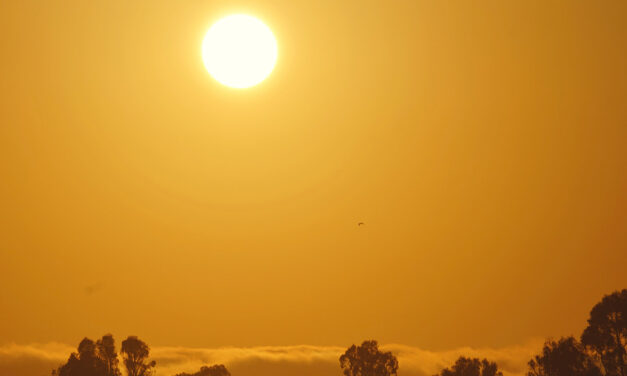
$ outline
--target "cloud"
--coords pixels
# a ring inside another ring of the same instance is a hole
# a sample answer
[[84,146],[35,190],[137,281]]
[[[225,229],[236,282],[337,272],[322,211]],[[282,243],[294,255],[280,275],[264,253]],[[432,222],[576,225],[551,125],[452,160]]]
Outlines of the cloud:
[[338,358],[344,349],[340,347],[299,345],[301,346],[269,346],[244,348],[234,347],[211,349],[170,348],[165,347],[153,349],[153,355],[160,366],[159,376],[173,375],[177,372],[198,370],[201,365],[224,363],[234,376],[259,376],[272,375],[276,376],[299,375],[305,376],[324,375],[339,375]]
[[52,343],[46,344],[37,344],[24,346],[12,344],[3,346],[0,346],[0,375],[15,376],[27,376],[50,375],[51,370],[67,359],[74,348],[63,344]]
[[475,348],[465,347],[452,350],[435,352],[408,346],[395,344],[383,346],[383,349],[393,352],[397,357],[399,361],[399,376],[430,376],[453,364],[458,357],[463,355],[469,357],[486,358],[497,363],[499,367],[503,372],[505,376],[521,376],[526,374],[527,364],[533,355],[539,352],[543,344],[543,340],[532,340],[523,345],[505,347],[501,348]]
[[[338,358],[346,348],[335,346],[316,346],[300,345],[291,346],[234,347],[214,348],[154,347],[151,355],[157,362],[157,376],[171,376],[181,372],[197,371],[201,365],[224,363],[234,376],[341,376]],[[449,366],[461,355],[484,358],[496,361],[506,376],[521,376],[525,374],[526,364],[533,354],[540,350],[543,341],[537,340],[524,345],[499,348],[462,348],[445,351],[429,351],[414,347],[397,344],[390,344],[382,346],[384,350],[393,352],[399,358],[399,376],[431,376],[443,368]],[[49,375],[51,370],[66,360],[74,348],[63,344],[52,343],[28,345],[9,345],[0,347],[0,375],[23,376]]]

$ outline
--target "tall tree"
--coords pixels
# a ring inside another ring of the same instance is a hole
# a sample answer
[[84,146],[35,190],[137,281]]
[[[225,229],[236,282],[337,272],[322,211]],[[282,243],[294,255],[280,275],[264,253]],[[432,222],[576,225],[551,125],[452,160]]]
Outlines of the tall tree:
[[376,340],[365,341],[359,346],[352,345],[339,359],[341,367],[345,376],[386,376],[397,375],[398,365],[397,358],[390,352],[383,352],[379,350],[377,341]]
[[135,336],[130,336],[122,342],[121,353],[124,365],[127,371],[128,376],[149,376],[153,374],[156,363],[155,361],[148,361],[150,349],[146,343],[140,340]]
[[188,373],[180,373],[175,376],[231,376],[230,372],[227,369],[223,364],[217,364],[219,365],[206,366],[202,366],[198,372],[192,374]]
[[450,369],[446,368],[441,371],[440,376],[502,376],[502,372],[498,370],[497,364],[486,359],[481,360],[477,358],[468,358],[461,356],[456,361],[454,365]]
[[529,367],[528,376],[602,376],[601,371],[582,345],[573,337],[562,338],[558,341],[547,340],[544,345],[541,354],[535,356],[529,363]]
[[606,376],[627,376],[627,288],[621,291],[617,291],[609,295],[604,296],[602,300],[592,308],[588,321],[588,325],[582,335],[581,340],[584,345],[598,354],[605,370]]
[[102,337],[96,344],[97,352],[99,357],[103,362],[105,366],[106,372],[106,376],[120,376],[121,374],[118,364],[119,364],[119,361],[117,353],[115,349],[115,342],[113,337],[110,333]]

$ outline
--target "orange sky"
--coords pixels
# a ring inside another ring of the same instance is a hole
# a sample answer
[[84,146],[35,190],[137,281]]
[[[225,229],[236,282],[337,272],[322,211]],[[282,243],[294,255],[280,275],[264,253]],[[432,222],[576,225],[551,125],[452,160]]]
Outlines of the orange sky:
[[[84,336],[135,334],[155,346],[347,345],[368,338],[440,351],[465,346],[498,347],[521,344],[532,338],[581,333],[590,308],[605,294],[627,286],[627,72],[627,1],[308,1],[24,0],[0,2],[0,96],[0,345],[55,341],[74,345]],[[279,58],[272,76],[255,88],[239,91],[220,86],[206,73],[200,54],[201,41],[211,22],[236,11],[260,17],[274,32],[279,44]]]

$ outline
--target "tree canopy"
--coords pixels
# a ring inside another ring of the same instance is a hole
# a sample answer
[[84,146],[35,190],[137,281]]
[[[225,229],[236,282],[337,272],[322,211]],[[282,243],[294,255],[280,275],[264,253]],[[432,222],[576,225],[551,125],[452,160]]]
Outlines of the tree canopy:
[[609,295],[604,296],[601,301],[592,308],[588,321],[588,325],[585,329],[581,337],[582,343],[588,348],[598,354],[604,368],[606,376],[627,376],[627,288],[621,291],[617,291]]
[[345,376],[389,376],[397,374],[398,366],[398,359],[390,352],[383,352],[379,350],[377,341],[376,340],[365,341],[359,346],[352,345],[340,358],[340,365]]
[[118,365],[117,354],[115,350],[115,344],[112,336],[109,334],[104,336],[96,342],[88,338],[84,338],[79,344],[76,352],[71,354],[67,362],[52,372],[53,375],[60,376],[120,376],[121,374]]
[[547,340],[544,345],[541,354],[537,355],[528,363],[529,367],[528,376],[602,376],[601,371],[589,354],[585,350],[583,346],[574,337],[566,337],[559,340],[560,341]]
[[155,360],[149,362],[148,358],[150,353],[150,348],[146,343],[134,336],[130,336],[122,342],[121,353],[123,359],[123,363],[127,371],[128,376],[149,376],[153,374],[156,364]]
[[438,376],[502,376],[502,372],[498,370],[497,364],[486,359],[481,360],[477,358],[469,358],[461,356],[456,361],[454,365],[450,368],[444,368]]
[[105,366],[106,376],[120,376],[119,363],[118,355],[115,349],[115,342],[113,337],[111,334],[107,334],[97,341],[96,345],[98,356],[101,359]]
[[175,376],[231,376],[230,372],[227,369],[223,364],[217,364],[219,365],[206,366],[202,366],[198,372],[192,374],[188,373],[180,373]]

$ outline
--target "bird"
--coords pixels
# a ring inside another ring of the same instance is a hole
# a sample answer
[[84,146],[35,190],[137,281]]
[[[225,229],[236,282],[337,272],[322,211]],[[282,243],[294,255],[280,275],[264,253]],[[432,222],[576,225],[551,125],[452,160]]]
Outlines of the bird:
[[358,222],[357,226],[358,224],[358,227],[365,225],[365,223],[363,222]]

